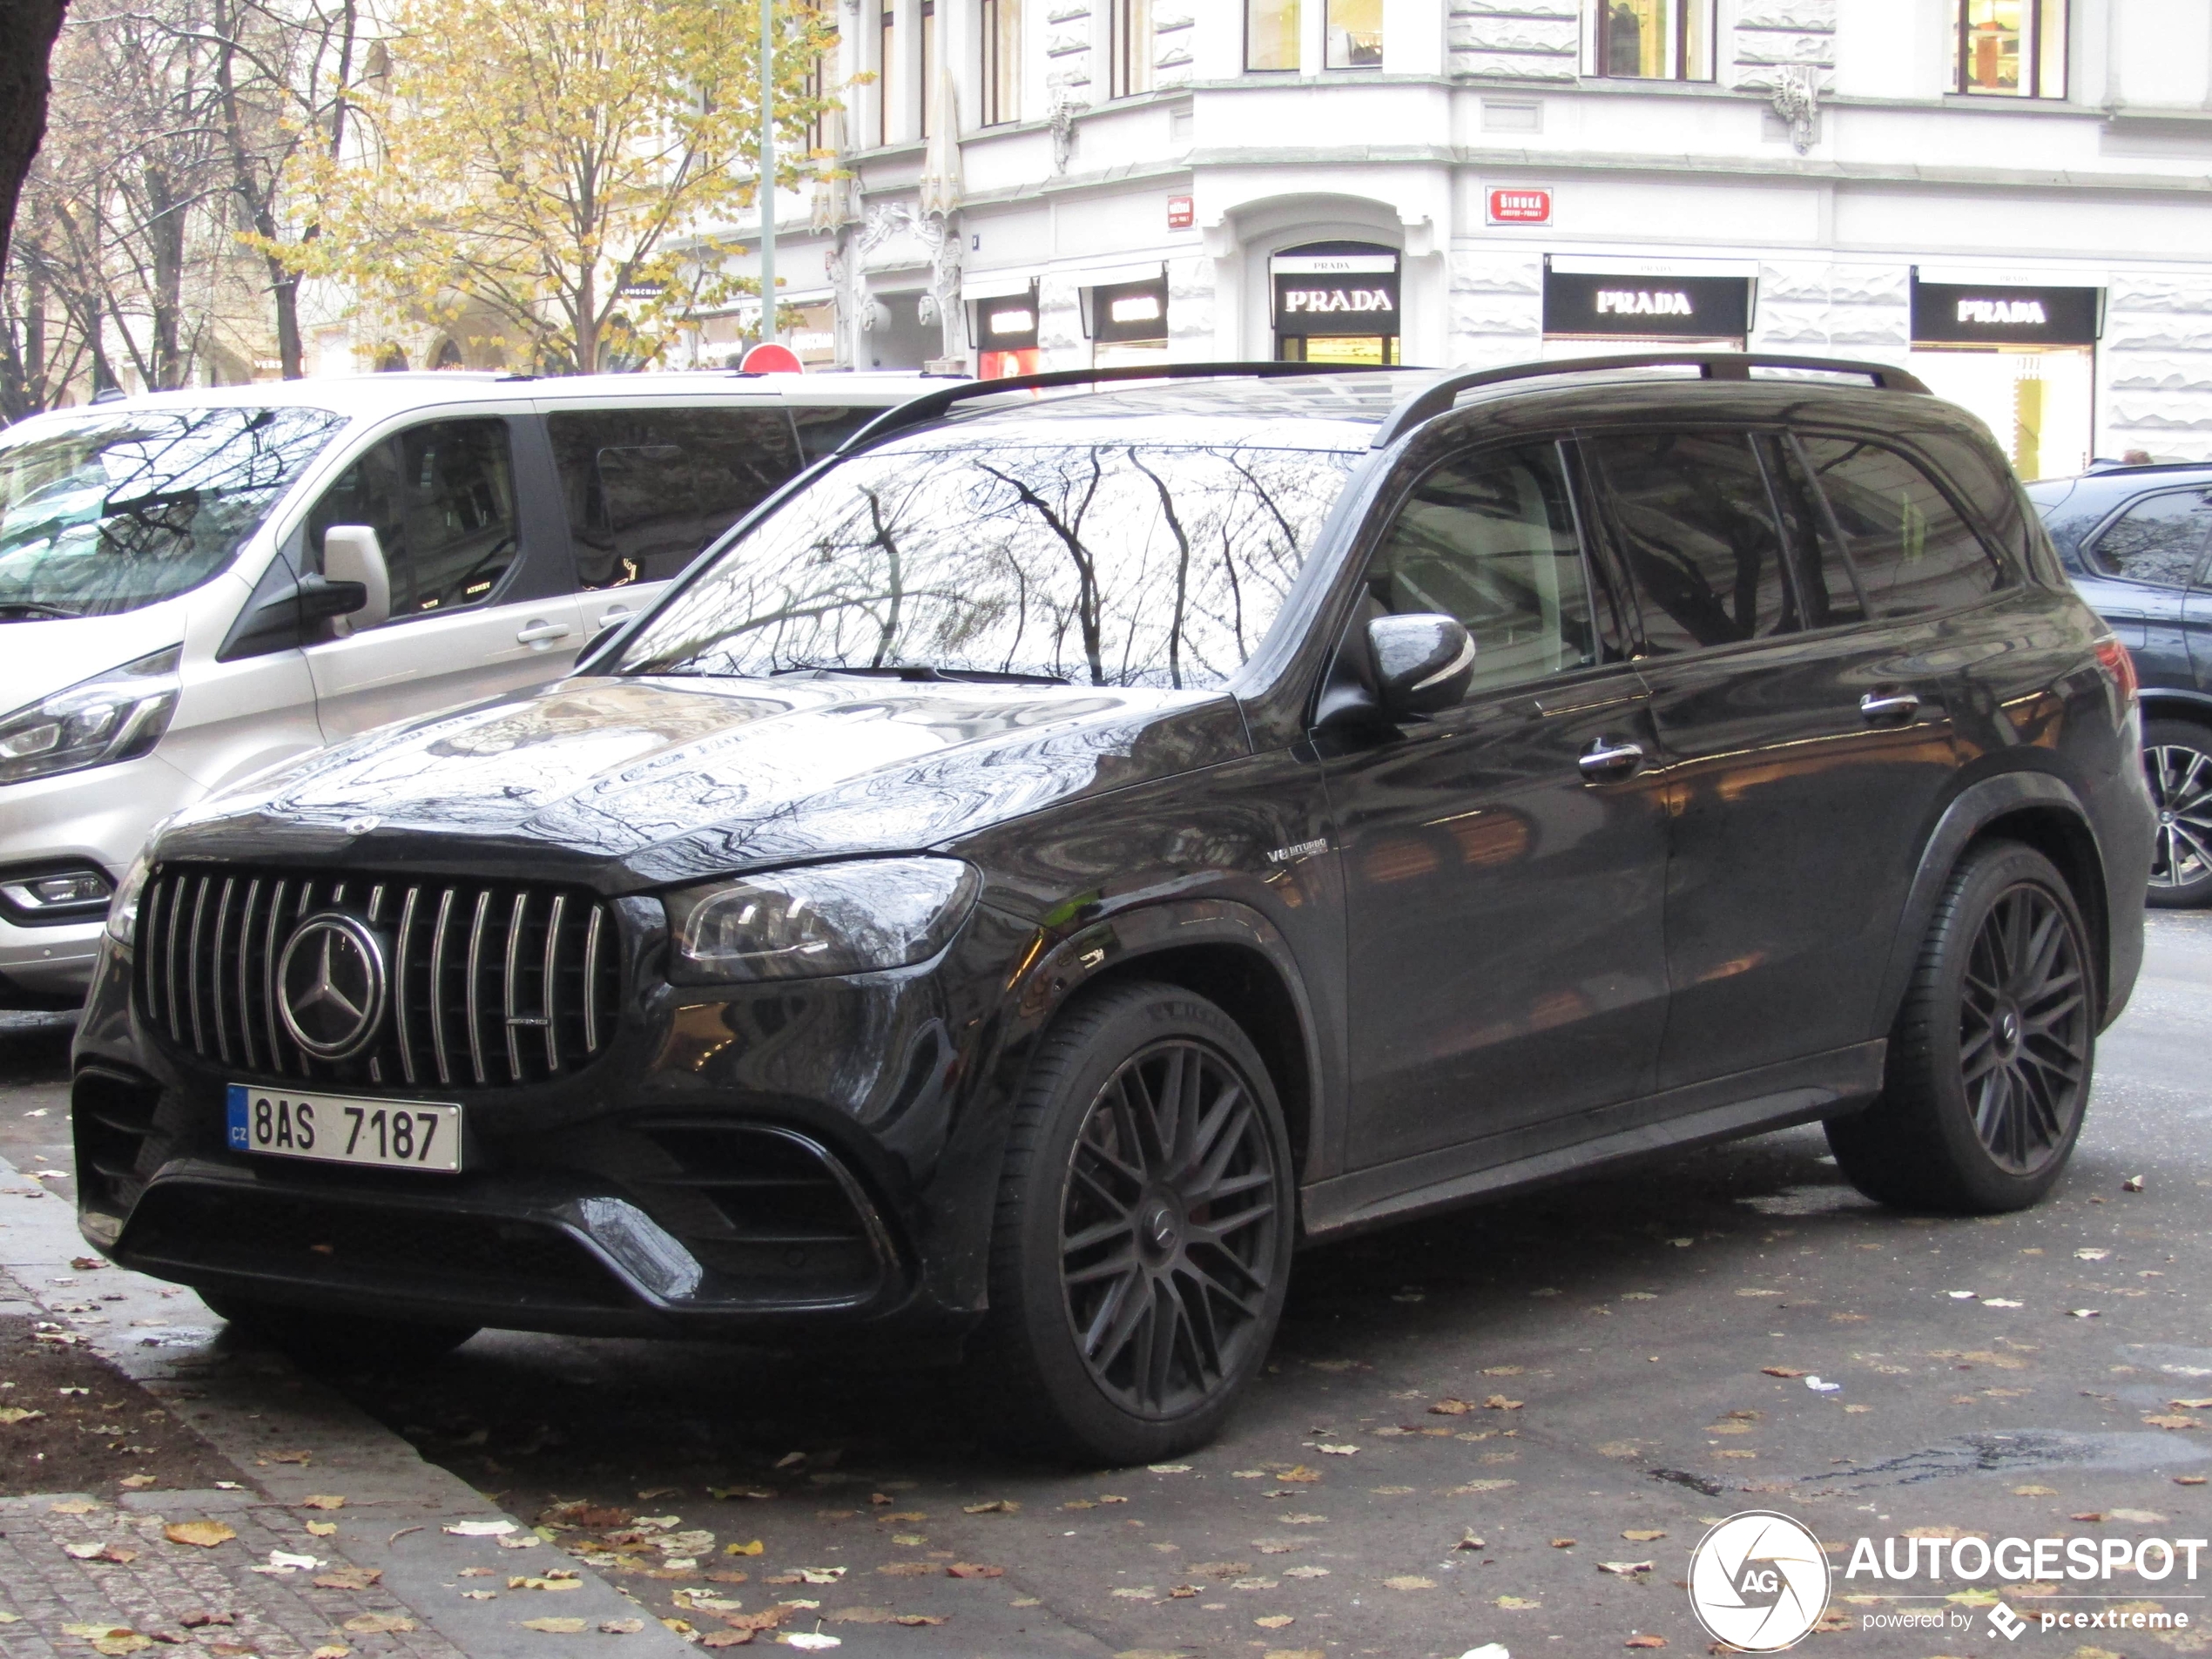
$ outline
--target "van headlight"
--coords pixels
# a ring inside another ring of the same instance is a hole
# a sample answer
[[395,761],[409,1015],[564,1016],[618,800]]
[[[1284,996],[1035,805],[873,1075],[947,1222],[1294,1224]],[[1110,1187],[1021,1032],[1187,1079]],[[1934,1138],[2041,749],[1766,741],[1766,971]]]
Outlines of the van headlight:
[[179,695],[180,647],[172,646],[85,680],[0,718],[0,785],[78,770],[138,757],[151,751],[167,727]]
[[974,867],[960,860],[931,856],[862,860],[792,868],[684,890],[664,896],[673,945],[669,978],[677,984],[795,979],[853,974],[911,965],[941,951],[972,909],[981,884]]

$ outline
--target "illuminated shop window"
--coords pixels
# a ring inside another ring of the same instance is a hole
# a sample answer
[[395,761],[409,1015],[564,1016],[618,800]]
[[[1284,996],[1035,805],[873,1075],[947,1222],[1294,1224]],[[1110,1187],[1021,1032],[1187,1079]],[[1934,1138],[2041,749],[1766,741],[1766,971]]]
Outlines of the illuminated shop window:
[[1383,63],[1383,0],[1327,0],[1325,66],[1330,69],[1380,69]]
[[1300,0],[1245,0],[1245,67],[1248,71],[1295,71],[1300,67]]
[[1712,0],[1594,0],[1596,49],[1595,73],[1606,78],[1687,80],[1711,80]]
[[2066,95],[2067,0],[1959,0],[1956,91],[1969,94],[2063,98]]

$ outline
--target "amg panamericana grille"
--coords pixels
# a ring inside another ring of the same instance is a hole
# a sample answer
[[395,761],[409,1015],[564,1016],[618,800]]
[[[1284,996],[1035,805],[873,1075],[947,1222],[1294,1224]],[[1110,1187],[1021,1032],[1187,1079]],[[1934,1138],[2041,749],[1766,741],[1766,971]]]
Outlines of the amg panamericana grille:
[[[142,898],[135,958],[142,1018],[172,1044],[250,1074],[416,1087],[514,1086],[573,1072],[597,1056],[613,1035],[621,976],[614,914],[606,901],[587,892],[522,883],[407,880],[358,872],[336,874],[228,867],[170,866],[155,873]],[[361,1054],[340,1062],[314,1059],[293,1041],[279,1012],[278,967],[293,931],[307,917],[334,909],[361,918],[383,943],[389,982],[387,1005],[373,1039]]]

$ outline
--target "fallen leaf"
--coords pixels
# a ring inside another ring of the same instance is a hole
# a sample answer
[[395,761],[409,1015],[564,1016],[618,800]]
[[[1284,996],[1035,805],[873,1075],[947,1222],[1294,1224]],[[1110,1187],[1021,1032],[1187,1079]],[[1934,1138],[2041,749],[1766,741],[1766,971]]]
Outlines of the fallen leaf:
[[642,1633],[645,1627],[642,1618],[631,1617],[602,1621],[597,1627],[600,1633],[612,1635],[628,1635]]
[[2076,1259],[2094,1262],[2106,1260],[2111,1256],[2109,1249],[2087,1247],[2077,1249],[2074,1253]]
[[2085,1319],[2101,1317],[2101,1310],[2083,1308],[2069,1310],[2069,1317]]
[[945,1569],[947,1575],[961,1579],[982,1579],[1001,1577],[1005,1569],[999,1566],[956,1561],[948,1565]]
[[1456,1551],[1479,1551],[1487,1547],[1486,1541],[1474,1534],[1472,1529],[1468,1529],[1453,1548]]
[[1760,1368],[1764,1375],[1787,1379],[1795,1379],[1805,1377],[1810,1373],[1804,1370],[1784,1366],[1768,1366]]
[[759,1556],[764,1553],[764,1544],[761,1540],[756,1539],[743,1543],[732,1542],[724,1546],[724,1554],[733,1556]]
[[331,1537],[338,1532],[337,1523],[326,1521],[309,1521],[305,1523],[305,1529],[311,1535],[320,1537]]
[[2212,1409],[2212,1397],[2199,1397],[2201,1398],[2176,1399],[2169,1401],[2169,1406],[2177,1410],[2187,1411]]
[[2191,1487],[2206,1485],[2207,1477],[2201,1475],[2181,1475],[2173,1477],[2174,1483],[2177,1485]]
[[442,1529],[446,1534],[465,1537],[502,1536],[516,1532],[516,1523],[508,1520],[490,1521],[465,1521],[446,1525]]
[[1454,1496],[1467,1496],[1510,1488],[1518,1483],[1512,1480],[1490,1479],[1471,1481],[1450,1489],[1441,1495]]
[[2162,1523],[2168,1521],[2169,1517],[2159,1513],[2140,1508],[2114,1508],[2106,1512],[2106,1518],[2110,1521],[2144,1525]]
[[312,1453],[309,1450],[300,1449],[269,1453],[269,1461],[288,1465],[307,1466],[311,1460]]
[[347,1501],[344,1496],[334,1494],[313,1494],[300,1501],[302,1507],[326,1511],[334,1511],[344,1507]]
[[1385,1587],[1401,1591],[1413,1591],[1436,1588],[1436,1585],[1433,1580],[1420,1575],[1405,1575],[1386,1578],[1383,1581]]
[[1319,1471],[1301,1464],[1274,1476],[1280,1482],[1300,1484],[1318,1482],[1321,1478]]
[[1165,1463],[1148,1466],[1150,1472],[1160,1474],[1172,1474],[1190,1472],[1192,1466],[1182,1463]]
[[1632,1529],[1624,1531],[1620,1534],[1624,1540],[1631,1541],[1654,1541],[1669,1536],[1663,1529]]
[[1312,1579],[1329,1575],[1330,1569],[1319,1566],[1305,1565],[1285,1569],[1281,1576],[1297,1579]]
[[798,1581],[811,1585],[826,1585],[837,1583],[846,1574],[847,1568],[842,1565],[825,1568],[802,1567],[793,1570]]
[[158,1477],[151,1474],[140,1474],[125,1477],[118,1481],[118,1485],[127,1489],[140,1490],[155,1486],[158,1482]]
[[1295,1622],[1294,1615],[1275,1615],[1255,1618],[1253,1622],[1256,1627],[1266,1629],[1278,1629],[1287,1627]]
[[1558,1549],[1570,1548],[1575,1546],[1577,1541],[1570,1537],[1554,1537],[1549,1541],[1550,1547]]
[[1631,1649],[1664,1649],[1669,1645],[1665,1638],[1654,1635],[1639,1635],[1629,1637],[1624,1643],[1624,1647]]
[[172,1542],[212,1549],[239,1536],[234,1529],[224,1522],[212,1520],[198,1520],[170,1523],[164,1528],[164,1535]]
[[941,1625],[947,1622],[943,1616],[909,1613],[898,1615],[893,1622],[901,1627],[923,1627]]
[[381,1569],[347,1566],[336,1568],[318,1576],[313,1581],[316,1588],[356,1591],[366,1589],[376,1584],[382,1576]]
[[521,1622],[522,1628],[545,1634],[582,1634],[587,1628],[588,1621],[580,1617],[543,1617]]
[[1360,1449],[1358,1446],[1348,1444],[1317,1444],[1315,1449],[1324,1453],[1345,1456],[1355,1455]]
[[1617,1576],[1629,1577],[1653,1571],[1656,1564],[1651,1561],[1631,1562],[1616,1561],[1598,1563],[1598,1571]]
[[936,1569],[932,1563],[918,1561],[900,1561],[880,1565],[875,1570],[880,1575],[894,1576],[919,1576],[934,1575]]
[[415,1631],[418,1627],[413,1619],[400,1615],[374,1612],[363,1612],[343,1621],[342,1628],[350,1632],[360,1635],[406,1633]]
[[1428,1406],[1427,1411],[1432,1414],[1453,1416],[1464,1415],[1476,1408],[1472,1402],[1453,1397],[1447,1397]]
[[10,1406],[0,1407],[0,1426],[12,1426],[43,1418],[46,1414],[41,1410]]
[[[701,1637],[698,1645],[709,1649],[718,1649],[750,1644],[754,1639],[754,1631],[748,1629],[725,1629],[711,1632]],[[681,1622],[663,1620],[664,1624],[672,1624]]]
[[1510,1610],[1527,1610],[1540,1608],[1542,1603],[1535,1600],[1512,1595],[1501,1595],[1495,1599],[1495,1606]]
[[318,1647],[309,1655],[309,1659],[350,1659],[352,1650],[345,1646],[333,1643]]
[[2193,1416],[2173,1414],[2146,1414],[2141,1420],[2147,1425],[2164,1430],[2174,1431],[2195,1429],[2202,1426],[2202,1420]]
[[2126,1178],[2122,1184],[2122,1191],[2131,1193],[2138,1193],[2144,1190],[2145,1177],[2138,1175]]
[[1521,1409],[1525,1402],[1509,1399],[1501,1394],[1493,1394],[1484,1400],[1483,1405],[1486,1409],[1509,1411]]

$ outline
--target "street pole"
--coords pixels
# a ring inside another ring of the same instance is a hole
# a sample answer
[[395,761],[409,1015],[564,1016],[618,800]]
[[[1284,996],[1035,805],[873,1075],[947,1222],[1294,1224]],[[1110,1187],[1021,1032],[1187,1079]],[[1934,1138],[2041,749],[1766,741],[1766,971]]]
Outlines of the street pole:
[[761,290],[760,343],[765,344],[776,338],[775,263],[776,235],[774,198],[775,193],[773,0],[759,0],[760,31],[760,124],[758,199],[760,219],[759,269]]

